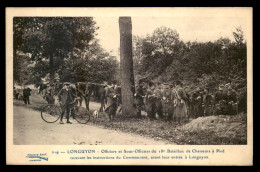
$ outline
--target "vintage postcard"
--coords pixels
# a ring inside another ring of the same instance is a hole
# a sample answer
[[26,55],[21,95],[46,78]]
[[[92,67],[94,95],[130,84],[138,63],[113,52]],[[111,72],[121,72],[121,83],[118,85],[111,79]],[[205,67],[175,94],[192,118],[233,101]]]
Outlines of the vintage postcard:
[[222,165],[249,166],[253,165],[253,56],[252,8],[237,7],[227,8],[179,8],[49,8],[6,8],[6,139],[6,165],[198,165],[215,166]]

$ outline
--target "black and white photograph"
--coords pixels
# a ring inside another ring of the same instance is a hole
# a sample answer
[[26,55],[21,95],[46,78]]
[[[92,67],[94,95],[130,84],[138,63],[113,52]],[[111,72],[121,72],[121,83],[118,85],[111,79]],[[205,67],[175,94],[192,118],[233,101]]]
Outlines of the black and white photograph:
[[[10,58],[13,67],[6,70],[12,70],[11,82],[14,88],[10,91],[12,114],[8,114],[12,119],[12,142],[13,146],[32,145],[67,145],[82,146],[93,145],[164,145],[168,146],[177,145],[248,145],[252,134],[252,101],[247,91],[252,89],[251,80],[252,70],[248,63],[252,64],[251,50],[252,32],[249,22],[251,18],[235,14],[252,12],[250,8],[213,9],[212,15],[205,15],[211,10],[206,8],[192,9],[169,9],[181,11],[184,15],[135,15],[95,15],[84,15],[84,7],[79,16],[63,15],[52,16],[46,15],[15,15],[11,18],[12,52]],[[221,15],[225,10],[236,11],[230,15]]]

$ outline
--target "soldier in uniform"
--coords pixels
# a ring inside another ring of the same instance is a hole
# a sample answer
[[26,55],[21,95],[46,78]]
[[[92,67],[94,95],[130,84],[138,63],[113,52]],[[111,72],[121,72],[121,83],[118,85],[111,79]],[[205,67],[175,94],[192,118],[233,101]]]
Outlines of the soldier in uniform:
[[105,104],[106,96],[105,97],[106,92],[105,87],[107,86],[105,83],[103,86],[102,84],[99,90],[99,94],[100,98],[101,106],[99,111],[102,112],[103,112],[105,108]]
[[114,88],[115,88],[115,92],[117,96],[117,113],[123,112],[122,111],[122,106],[121,108],[122,103],[121,88],[121,87],[116,84]]
[[26,104],[30,104],[30,103],[31,89],[28,87],[24,89],[23,92],[24,103]]
[[203,99],[204,111],[204,116],[211,116],[212,114],[212,97],[209,92],[209,88],[205,88],[204,91]]
[[162,103],[162,94],[161,85],[160,81],[157,85],[156,89],[154,91],[156,99],[156,113],[158,114],[159,118],[163,119]]
[[135,100],[135,104],[137,112],[137,117],[140,118],[141,116],[141,110],[143,109],[144,103],[143,96],[144,98],[144,93],[142,85],[141,86],[140,82],[136,89],[136,91],[134,95]]
[[172,119],[173,111],[173,105],[172,94],[171,87],[166,83],[164,83],[164,89],[162,89],[162,108],[163,116],[165,120],[166,121],[170,121]]
[[223,91],[223,97],[222,102],[223,102],[221,107],[223,108],[221,108],[222,114],[227,115],[229,111],[228,106],[228,90],[226,86]]
[[186,96],[185,92],[181,86],[181,82],[177,80],[175,84],[175,88],[173,89],[174,103],[173,101],[174,107],[174,115],[176,118],[177,123],[181,125],[183,122],[183,121],[187,119],[187,109],[186,105],[187,95]]
[[202,96],[200,90],[200,88],[196,88],[198,89],[193,93],[192,98],[193,102],[191,103],[193,103],[194,111],[194,117],[197,118],[203,115],[202,106]]
[[73,94],[71,90],[72,89],[69,89],[70,82],[69,84],[69,82],[65,82],[63,87],[58,94],[58,98],[61,105],[62,112],[61,113],[60,124],[63,124],[63,117],[66,110],[66,116],[68,125],[69,124],[71,124],[70,120],[69,119],[69,115],[71,106],[71,102],[74,102],[73,97],[76,97],[71,94]]
[[222,101],[223,97],[223,90],[222,86],[219,86],[219,88],[217,92],[216,91],[214,98],[215,96],[215,103],[214,101],[215,107],[214,105],[215,109],[215,115],[219,115],[221,113],[221,109],[220,105]]
[[195,114],[194,107],[194,96],[193,96],[195,92],[193,91],[191,91],[189,96],[190,100],[190,104],[189,117],[194,118],[195,116],[195,115],[194,112]]
[[[72,99],[73,100],[77,99],[76,85],[75,84],[71,84],[69,87],[70,91],[71,91],[71,95]],[[74,120],[75,118],[75,112],[76,114],[75,110],[75,106],[77,106],[78,102],[78,100],[77,100],[73,103],[70,103],[71,115],[73,118]]]
[[107,100],[107,105],[105,109],[105,112],[109,113],[108,114],[109,119],[110,121],[114,120],[115,114],[116,116],[117,104],[117,96],[115,91],[114,84],[110,85],[112,86],[106,88],[106,95],[105,93]]
[[184,89],[185,93],[187,97],[186,103],[187,109],[187,115],[189,119],[191,116],[191,111],[192,107],[191,109],[192,104],[191,101],[191,96],[188,90],[188,89],[187,85]]
[[86,108],[89,112],[89,104],[90,98],[92,91],[93,85],[89,82],[85,84],[84,87],[85,87],[84,92],[83,92],[79,90],[79,92],[82,92],[79,94],[83,95],[84,101],[85,99]]
[[156,119],[156,101],[157,99],[154,93],[153,94],[154,90],[154,87],[152,82],[149,82],[147,91],[146,92],[146,111],[148,115],[148,117],[152,119]]

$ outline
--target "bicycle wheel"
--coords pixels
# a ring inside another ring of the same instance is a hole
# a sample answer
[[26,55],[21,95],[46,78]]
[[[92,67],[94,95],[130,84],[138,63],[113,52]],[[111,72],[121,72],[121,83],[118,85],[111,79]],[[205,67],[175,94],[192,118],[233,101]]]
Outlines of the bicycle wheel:
[[88,110],[82,107],[76,107],[75,110],[75,120],[80,123],[83,124],[84,124],[88,123],[90,119],[90,115]]
[[56,105],[50,104],[45,106],[44,106],[41,111],[41,117],[45,122],[49,123],[53,123],[57,121],[60,117],[60,108]]

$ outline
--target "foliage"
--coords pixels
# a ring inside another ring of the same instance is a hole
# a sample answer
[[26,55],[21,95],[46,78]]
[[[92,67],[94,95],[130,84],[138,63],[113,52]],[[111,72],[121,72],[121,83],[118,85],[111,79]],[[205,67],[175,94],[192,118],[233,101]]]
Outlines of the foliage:
[[247,59],[246,44],[242,30],[239,26],[233,33],[235,40],[234,42],[227,38],[220,38],[213,42],[184,42],[179,39],[179,35],[176,30],[172,30],[168,28],[162,27],[155,30],[152,35],[148,35],[145,37],[134,36],[133,55],[134,53],[134,70],[137,80],[142,79],[149,81],[172,82],[177,79],[180,79],[184,85],[192,89],[196,87],[203,87],[207,86],[213,89],[213,90],[217,88],[219,84],[231,83],[235,90],[240,91],[246,87],[246,63]]
[[[14,52],[20,51],[30,55],[30,59],[33,66],[27,68],[27,72],[30,73],[30,83],[37,85],[41,82],[42,78],[47,78],[50,82],[50,78],[54,78],[55,73],[62,81],[69,81],[73,82],[78,81],[85,82],[90,81],[97,82],[101,82],[105,80],[113,80],[115,71],[118,66],[116,59],[103,50],[96,39],[94,39],[96,34],[95,31],[99,28],[95,26],[95,22],[92,17],[16,17],[13,19],[14,25]],[[20,64],[18,60],[16,63],[16,53],[14,53],[14,68],[16,68],[16,64]]]
[[28,69],[28,67],[30,64],[30,60],[29,56],[21,52],[16,52],[15,56],[14,57],[14,61],[13,66],[14,64],[13,73],[14,82],[18,83],[19,85],[23,85],[28,83],[29,81],[29,77],[30,73]]

